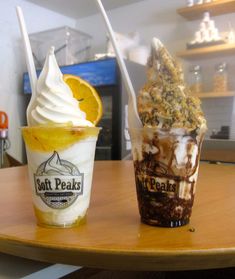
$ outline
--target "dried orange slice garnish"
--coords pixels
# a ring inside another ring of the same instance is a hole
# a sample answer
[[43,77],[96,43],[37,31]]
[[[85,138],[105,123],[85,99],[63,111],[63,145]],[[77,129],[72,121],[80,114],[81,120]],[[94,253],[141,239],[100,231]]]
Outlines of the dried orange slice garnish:
[[92,87],[89,83],[77,76],[68,74],[64,74],[63,77],[64,81],[67,83],[73,93],[74,98],[76,98],[79,102],[79,106],[82,111],[86,113],[86,119],[90,121],[95,125],[98,123],[102,116],[103,111],[102,107],[102,103],[100,98],[94,87]]

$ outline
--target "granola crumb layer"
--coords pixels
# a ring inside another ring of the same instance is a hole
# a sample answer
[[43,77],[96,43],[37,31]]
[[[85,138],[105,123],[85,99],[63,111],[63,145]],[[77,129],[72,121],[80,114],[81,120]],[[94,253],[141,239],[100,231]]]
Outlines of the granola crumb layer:
[[189,130],[194,130],[203,126],[206,126],[206,121],[203,113],[201,109],[201,103],[199,98],[192,96],[190,90],[185,83],[181,67],[171,56],[159,40],[155,39],[152,45],[151,54],[148,60],[148,69],[147,71],[148,81],[140,91],[138,98],[138,111],[142,122],[144,126],[164,128],[168,129],[171,128],[185,128]]

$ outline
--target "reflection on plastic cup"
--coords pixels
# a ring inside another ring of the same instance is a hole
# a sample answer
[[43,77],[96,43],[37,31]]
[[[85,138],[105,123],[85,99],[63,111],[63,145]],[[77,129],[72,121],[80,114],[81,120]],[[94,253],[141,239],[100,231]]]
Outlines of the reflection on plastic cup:
[[26,147],[28,163],[29,178],[32,188],[32,194],[34,209],[38,224],[44,226],[67,227],[76,226],[85,220],[86,213],[89,206],[91,190],[94,160],[97,137],[100,129],[96,127],[83,127],[47,126],[39,126],[37,127],[23,127],[22,132]]
[[142,222],[152,225],[167,227],[176,227],[184,225],[188,223],[191,215],[195,192],[200,156],[201,145],[205,132],[197,134],[196,131],[187,132],[183,129],[174,129],[168,130],[152,128],[143,128],[141,129],[129,129],[131,138],[133,159],[134,163],[136,186],[139,209]]

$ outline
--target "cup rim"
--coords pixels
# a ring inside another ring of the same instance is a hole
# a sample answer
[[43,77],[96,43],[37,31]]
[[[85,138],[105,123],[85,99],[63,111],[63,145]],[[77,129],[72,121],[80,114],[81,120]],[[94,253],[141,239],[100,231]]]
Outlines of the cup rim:
[[46,125],[30,126],[24,126],[20,127],[21,130],[26,129],[58,129],[73,130],[96,129],[101,130],[102,128],[103,127],[91,126],[70,126],[62,124],[57,124],[59,125]]
[[155,132],[161,134],[181,135],[191,135],[195,133],[198,135],[205,134],[207,130],[207,128],[205,127],[197,128],[193,130],[190,130],[186,128],[166,128],[152,127],[144,126],[140,128],[127,128],[128,132],[133,132],[144,131],[149,132],[147,131]]

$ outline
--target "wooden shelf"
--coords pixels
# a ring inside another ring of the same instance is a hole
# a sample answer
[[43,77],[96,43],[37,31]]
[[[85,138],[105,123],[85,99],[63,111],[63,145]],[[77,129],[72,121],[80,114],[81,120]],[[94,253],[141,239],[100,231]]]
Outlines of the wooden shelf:
[[179,14],[188,20],[193,20],[197,19],[202,18],[203,13],[207,11],[210,12],[210,16],[215,16],[235,12],[235,0],[215,0],[213,1],[214,2],[195,5],[191,7],[187,7],[178,9],[177,12]]
[[235,44],[221,44],[223,45],[218,45],[207,47],[198,48],[192,49],[187,50],[176,53],[177,56],[181,58],[188,59],[194,59],[203,58],[204,56],[211,57],[219,55],[228,55],[235,54]]
[[204,92],[196,94],[194,94],[192,95],[198,97],[202,99],[211,98],[217,98],[230,97],[234,97],[235,95],[235,91],[230,91],[226,92]]

